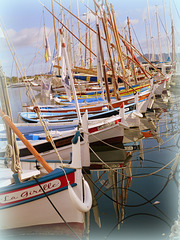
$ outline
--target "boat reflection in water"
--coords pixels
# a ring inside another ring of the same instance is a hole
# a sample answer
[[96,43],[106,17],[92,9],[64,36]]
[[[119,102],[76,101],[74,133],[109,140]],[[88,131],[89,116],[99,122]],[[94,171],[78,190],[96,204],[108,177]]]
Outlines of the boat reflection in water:
[[[113,147],[109,145],[103,148],[95,145],[96,155],[92,157],[93,162],[91,171],[84,170],[85,176],[91,187],[93,194],[93,203],[92,212],[87,223],[87,233],[90,239],[158,239],[168,239],[173,229],[174,220],[177,219],[178,199],[178,170],[180,141],[179,130],[179,97],[175,95],[172,88],[167,102],[166,95],[164,100],[157,99],[154,111],[148,112],[145,118],[141,119],[140,127],[126,130],[123,142]],[[102,159],[109,155],[112,162],[101,163],[97,164],[99,157]],[[118,161],[118,153],[121,160]]]

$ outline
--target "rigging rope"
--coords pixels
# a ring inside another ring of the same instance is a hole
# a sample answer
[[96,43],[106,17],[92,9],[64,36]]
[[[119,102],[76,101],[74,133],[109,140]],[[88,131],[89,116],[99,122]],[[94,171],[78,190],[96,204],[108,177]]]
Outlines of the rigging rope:
[[135,31],[132,24],[131,25],[131,26],[133,30],[135,36],[139,46],[141,50],[142,55],[144,55],[144,54],[139,41],[138,39]]
[[74,237],[80,240],[82,239],[77,235],[77,234],[66,221],[62,215],[53,203],[47,194],[42,187],[40,183],[36,177],[33,177],[34,179],[37,183],[41,189],[45,196],[48,200],[54,209],[63,221],[65,224],[71,231],[74,235]]
[[[0,26],[2,30],[8,45],[13,57],[20,74],[21,74],[22,79],[25,85],[27,93],[28,93],[29,98],[30,98],[33,105],[33,106],[37,106],[38,105],[32,89],[29,84],[28,86],[25,80],[24,82],[24,78],[27,80],[27,78],[22,66],[19,60],[13,45],[8,36],[6,29],[4,25],[2,26],[3,23],[1,19],[0,19],[2,23]],[[43,117],[39,114],[40,111],[37,112],[38,116],[42,125],[47,137],[47,140],[49,140],[58,156],[59,159],[62,163],[62,159],[59,154],[57,150],[53,140],[51,136],[50,135],[47,124],[43,121]],[[14,55],[13,53],[14,50]],[[4,30],[3,28],[4,26]],[[18,67],[20,66],[20,68]],[[24,73],[24,77],[23,76]],[[18,65],[19,63],[19,66]]]
[[[140,204],[132,205],[124,204],[115,200],[104,192],[88,175],[85,169],[83,169],[83,173],[85,173],[87,177],[91,182],[99,191],[100,192],[109,199],[115,203],[120,205],[124,207],[138,207],[146,205],[148,203],[150,203],[154,206],[151,202],[161,194],[164,190],[168,184],[171,179],[170,180],[169,176],[166,182],[162,188],[154,197],[149,200],[146,198],[141,194],[136,191],[132,190],[133,189],[129,189],[127,190],[136,194],[146,200],[146,202]],[[127,188],[118,187],[121,189],[125,189]],[[111,187],[108,189],[111,189],[112,185]]]

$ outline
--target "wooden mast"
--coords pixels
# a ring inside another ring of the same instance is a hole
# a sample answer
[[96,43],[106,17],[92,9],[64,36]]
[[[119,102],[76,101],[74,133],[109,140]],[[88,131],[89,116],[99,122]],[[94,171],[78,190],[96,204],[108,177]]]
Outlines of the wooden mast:
[[159,45],[160,53],[160,62],[162,62],[163,61],[162,54],[161,42],[160,37],[159,23],[158,16],[158,8],[156,5],[156,13],[155,11],[157,24],[158,36]]
[[[108,104],[109,109],[111,110],[112,108],[110,96],[109,91],[108,79],[107,78],[106,69],[104,57],[104,54],[102,46],[101,37],[100,29],[99,24],[98,18],[97,16],[97,20],[96,27],[97,27],[98,39],[100,50],[101,57],[103,70],[104,80],[106,89],[106,93]],[[95,9],[96,15],[97,13],[97,9],[95,1],[94,0]]]
[[151,48],[152,56],[151,61],[152,61],[156,60],[154,58],[154,44],[151,30],[151,23],[150,19],[149,6],[148,0],[147,1],[147,6],[148,16],[149,24],[150,38],[151,42],[150,40],[151,44]]
[[172,15],[171,0],[169,0],[170,11],[171,23],[171,27],[172,41],[172,63],[174,67],[174,65],[176,60],[175,45],[174,29],[173,19]]
[[[129,49],[125,48],[126,52],[126,57],[127,55],[126,60],[127,69],[129,69],[130,62],[128,56],[128,50]],[[124,36],[127,41],[127,32],[125,27],[124,29]]]
[[55,39],[56,51],[58,48],[57,36],[56,25],[54,15],[54,7],[53,0],[51,0],[52,7],[53,19],[54,33]]
[[[79,48],[80,46],[80,55],[81,63],[81,67],[83,67],[82,51],[82,46],[80,41],[79,45],[80,43]],[[79,38],[81,42],[81,33],[80,26],[80,22],[78,19],[78,28]],[[79,6],[78,1],[80,0],[77,0],[77,15],[79,19]]]
[[[57,37],[56,24],[54,16],[54,7],[53,0],[51,0],[52,9],[53,17],[53,21],[54,31],[55,41],[56,51],[58,51],[58,44]],[[57,64],[59,67],[59,59],[57,59]],[[60,75],[60,67],[58,70],[58,74]]]
[[[88,45],[88,27],[86,27],[85,41],[85,44]],[[84,65],[86,68],[87,62],[87,50],[85,47],[85,58],[84,62],[85,61]],[[87,7],[86,18],[86,22],[88,26],[88,0],[87,1]]]
[[[91,41],[91,32],[89,28],[89,48],[91,49],[92,48]],[[90,69],[92,69],[92,55],[90,51]],[[88,21],[89,27],[90,25],[90,19],[89,17]]]
[[[130,43],[132,46],[132,40],[131,35],[130,24],[129,17],[127,17],[127,21],[129,33],[129,37]],[[133,72],[135,83],[136,85],[137,83],[137,81],[135,69],[134,62],[132,62],[133,68]],[[133,50],[131,46],[131,56],[132,54],[133,56]]]
[[[79,21],[85,25],[87,27],[93,32],[96,34],[97,34],[97,32],[84,22],[63,6],[55,0],[54,1],[69,13]],[[80,41],[82,45],[86,47],[90,52],[91,53],[96,57],[97,57],[95,53],[94,54],[92,50],[90,49],[92,48],[89,48],[74,35],[73,32],[68,29],[67,28],[59,19],[55,17],[57,21],[59,21],[63,26],[65,28],[71,33],[73,37],[74,37],[79,41]],[[130,46],[130,43],[123,38],[120,34],[121,33],[118,33],[123,43],[126,47],[126,49],[127,47],[129,52],[130,52],[130,48],[127,46]],[[140,64],[136,57],[135,56],[134,54],[133,57],[134,60],[141,69],[145,75],[147,78],[148,76],[146,72]],[[142,58],[144,57],[140,52],[136,52],[139,51],[133,46],[132,46],[135,52],[139,54],[138,55],[142,56]],[[89,8],[88,8],[94,15],[98,15],[96,13]],[[112,24],[108,18],[108,21],[110,24],[112,30]],[[105,38],[101,36],[101,40],[102,38],[105,42],[106,40]],[[46,9],[48,11],[52,14],[45,6],[41,3]],[[111,42],[111,47],[114,47],[112,43]],[[153,65],[153,64],[149,63],[155,68],[156,69]],[[108,6],[106,2],[107,8],[108,10]],[[151,75],[149,72],[148,74],[151,76]],[[145,58],[144,58],[145,60],[147,59]]]
[[53,170],[41,156],[36,150],[29,142],[24,136],[11,121],[7,115],[5,115],[5,114],[0,108],[0,115],[5,123],[8,125],[19,138],[24,144],[28,149],[42,165],[46,170],[46,171],[50,173]]
[[[60,22],[64,28],[68,30],[72,35],[74,37],[85,47],[96,57],[97,57],[95,53],[82,42],[81,41],[81,40],[76,37],[73,32],[68,29],[55,15],[56,20]],[[97,32],[85,23],[80,19],[79,19],[72,13],[55,0],[54,1],[64,9],[70,13],[70,14],[76,18],[86,26],[88,26],[90,30],[97,34]],[[145,59],[145,61],[149,62],[149,63],[152,67],[163,75],[153,64],[149,61],[133,46],[132,47],[133,49],[138,55],[143,56],[141,57]],[[148,77],[147,73],[140,64],[136,57],[133,54],[133,58],[132,61],[135,61],[137,64],[141,69],[144,73],[146,77]],[[130,51],[129,45],[130,46],[131,44],[122,37],[118,31],[119,36],[124,44],[125,44],[126,48],[128,48],[128,51]],[[49,13],[53,15],[52,12],[41,3],[43,6]],[[94,13],[91,9],[91,11],[94,15],[98,15],[95,13]],[[101,39],[106,40],[105,38],[101,36]],[[109,19],[108,18],[108,22],[112,25]],[[151,76],[151,75],[149,72],[148,74]],[[113,46],[112,42],[111,45],[112,46]],[[56,67],[58,67],[57,65]],[[108,9],[108,6],[107,7]],[[112,26],[111,27],[112,29]]]
[[[12,172],[16,173],[20,173],[21,172],[21,168],[19,156],[19,150],[17,145],[16,138],[13,131],[6,125],[7,141],[8,145],[7,146],[9,151],[11,149],[12,154],[11,155],[11,168]],[[12,113],[10,104],[9,97],[7,89],[7,84],[5,75],[3,72],[1,64],[0,66],[0,96],[2,111],[4,111],[6,116],[8,116],[11,120],[12,122],[13,116],[12,118]]]
[[[63,6],[58,2],[55,0],[53,0],[65,10],[69,13],[79,21],[87,27],[93,32],[96,34],[98,34],[95,30],[90,27],[90,25],[88,25],[79,18],[73,14],[73,13]],[[93,53],[90,46],[89,49],[84,43],[79,40],[81,39],[79,39],[74,35],[72,31],[70,31],[70,32],[72,35],[73,36],[79,41],[80,41],[82,45],[86,47],[90,52],[92,54],[96,57],[97,57],[96,54]],[[143,68],[142,67],[135,56],[133,56],[139,67],[142,68],[142,72],[143,70]],[[68,30],[69,31],[69,29],[67,29],[68,28],[64,25],[63,24],[59,19],[55,17],[64,27],[65,28]],[[97,14],[89,8],[88,8],[96,17],[97,15]],[[128,47],[126,43],[124,42],[123,41],[123,39],[121,39],[123,43],[126,45],[126,49]],[[102,38],[105,42],[106,40],[105,38],[101,36],[101,40]],[[52,14],[46,7],[42,4],[46,9],[48,11]],[[115,47],[114,46],[111,42],[111,47]],[[111,30],[112,28],[111,24],[110,22]],[[119,33],[120,39],[121,37],[121,36]],[[129,46],[129,44],[131,43],[127,42]],[[145,75],[147,74],[145,73],[144,73]],[[109,18],[108,21],[109,23]]]
[[[114,5],[110,4],[111,8],[112,18],[111,20],[112,26],[113,31],[116,44],[118,53],[118,55],[121,65],[123,72],[123,76],[126,82],[127,82],[126,70],[124,65],[122,53],[120,42],[118,35],[118,31],[115,17],[114,12],[113,6]],[[125,89],[128,89],[128,85],[125,83],[124,82]],[[111,18],[111,14],[110,13],[109,8],[108,6],[108,10],[110,18]]]
[[170,56],[169,43],[168,37],[167,26],[166,15],[165,8],[165,4],[164,0],[163,1],[163,9],[164,13],[165,25],[166,36],[167,44],[168,56],[170,60]]
[[[61,23],[61,24],[66,30],[70,32],[73,37],[74,37],[85,47],[96,57],[96,54],[83,43],[74,33],[67,28],[67,26],[54,15],[53,14],[46,6],[41,3],[46,10],[52,15],[53,15],[56,20]],[[57,3],[60,5],[58,2]]]
[[[131,46],[136,53],[140,56],[146,61],[158,72],[163,76],[164,76],[162,72],[157,68],[145,57],[136,49],[138,48],[136,48],[123,38],[123,37],[119,32],[119,35],[122,41],[126,46],[127,47],[129,52],[130,52],[130,50],[129,46]],[[148,77],[147,72],[148,71],[145,71],[143,67],[142,67],[137,59],[133,53],[133,56],[134,60],[138,63],[141,69],[145,75],[147,77]]]
[[[147,61],[148,61],[135,47],[131,44],[118,32],[120,38],[123,43],[129,52],[131,53],[130,48],[131,46],[135,52],[140,56]],[[143,68],[138,60],[134,54],[132,55],[133,59],[130,60],[135,62],[133,63],[136,63],[141,69],[147,78],[149,74],[151,77],[152,75]],[[112,24],[111,15],[109,20],[108,18],[108,21],[111,27],[112,30],[113,28]],[[151,62],[149,62],[153,67],[154,68],[156,69]],[[107,8],[109,12],[109,8],[107,4]],[[112,43],[111,46],[113,46],[114,47]],[[111,12],[107,13],[110,14],[110,13]],[[122,54],[124,54],[123,51]],[[160,72],[159,69],[158,71]]]
[[[85,47],[85,50],[84,63],[85,68],[87,64],[87,50]],[[86,46],[87,46],[88,40],[88,33],[86,28],[85,41]]]
[[[75,56],[74,43],[74,39],[72,35],[72,47],[73,55],[72,53],[73,57],[73,62],[72,60],[73,64],[72,64],[74,68],[75,64]],[[72,14],[71,16],[71,31],[74,32],[74,27],[72,19]],[[70,12],[71,10],[71,0],[70,1]]]
[[114,92],[115,98],[119,100],[120,98],[118,90],[118,85],[116,79],[116,75],[113,62],[111,53],[110,42],[108,27],[107,21],[107,17],[105,11],[103,11],[103,15],[102,20],[105,36],[106,38],[106,42],[108,53],[111,66],[112,74],[112,79],[114,90]]
[[145,24],[146,38],[147,43],[148,57],[149,61],[150,60],[150,56],[149,45],[148,37],[147,28],[147,23],[145,18],[144,20]]

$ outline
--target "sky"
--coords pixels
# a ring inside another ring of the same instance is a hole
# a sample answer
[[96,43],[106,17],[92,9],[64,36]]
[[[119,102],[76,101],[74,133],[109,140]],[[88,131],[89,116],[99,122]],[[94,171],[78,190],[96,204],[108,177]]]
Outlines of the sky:
[[[44,26],[45,26],[52,54],[54,50],[55,44],[53,28],[53,20],[52,15],[41,5],[44,4],[51,12],[51,0],[22,0],[0,0],[0,23],[6,31],[9,40],[13,46],[23,69],[26,75],[30,75],[39,74],[47,71],[50,67],[50,62],[45,64],[44,57]],[[115,12],[118,28],[120,32],[124,32],[124,27],[127,26],[126,21],[128,16],[131,24],[131,32],[134,45],[143,53],[148,53],[147,42],[147,35],[150,40],[149,24],[147,8],[147,0],[128,0],[124,1],[118,0],[108,0],[108,3],[112,3]],[[168,52],[166,43],[165,24],[163,5],[163,0],[148,0],[149,5],[150,21],[152,35],[155,42],[155,51],[159,52],[157,25],[155,12],[158,11],[159,17],[159,29],[161,41],[162,52]],[[0,62],[6,75],[10,77],[17,75],[17,70],[11,53],[1,28],[0,29]],[[175,25],[176,45],[176,51],[180,52],[180,41],[180,0],[171,0],[171,7],[174,25]],[[86,22],[87,4],[94,12],[94,5],[93,0],[78,0],[79,10],[79,17]],[[168,37],[171,38],[171,34],[170,7],[169,0],[164,0]],[[78,15],[77,10],[77,0],[58,0],[66,8],[70,9],[70,1],[71,3],[71,10],[73,14]],[[63,11],[63,17],[65,14],[64,22],[67,26],[71,26],[71,16],[65,11]],[[61,10],[58,4],[54,2],[55,15],[61,20]],[[78,35],[78,25],[77,21],[73,16],[72,20],[74,32],[77,37]],[[95,29],[95,19],[92,14],[88,13],[91,23],[91,27]],[[81,36],[83,43],[85,40],[85,28],[81,23]],[[93,52],[95,50],[95,36],[91,35]],[[74,40],[76,51],[77,51],[79,44]],[[147,34],[146,36],[145,23],[145,18],[147,23]],[[76,61],[79,61],[78,53],[76,52]],[[56,20],[56,25],[58,29],[58,24]],[[150,46],[150,41],[148,43]]]

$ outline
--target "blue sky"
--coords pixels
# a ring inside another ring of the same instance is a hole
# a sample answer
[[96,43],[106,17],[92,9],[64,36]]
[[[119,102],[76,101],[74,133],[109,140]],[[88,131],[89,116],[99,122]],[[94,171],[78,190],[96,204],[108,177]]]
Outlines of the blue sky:
[[[5,0],[0,0],[0,17],[6,28],[9,37],[13,44],[22,65],[26,71],[26,75],[32,75],[36,73],[40,73],[45,71],[49,68],[49,64],[44,64],[43,34],[44,33],[43,26],[43,18],[44,18],[46,29],[48,35],[51,51],[54,49],[54,41],[52,16],[45,10],[43,15],[43,8],[39,0]],[[133,26],[132,35],[133,40],[138,49],[140,50],[137,40],[137,38],[145,54],[147,51],[147,47],[144,18],[147,18],[147,0],[128,0],[124,1],[118,0],[112,0],[107,2],[114,4],[113,5],[119,30],[121,31],[126,24],[127,15],[128,16]],[[151,20],[152,33],[155,39],[157,39],[157,24],[155,14],[155,6],[158,6],[158,8],[160,19],[159,25],[162,39],[164,43],[162,43],[163,52],[167,52],[165,45],[165,40],[163,40],[165,33],[162,23],[164,23],[163,0],[149,0],[149,5]],[[4,72],[9,76],[16,75],[16,69],[11,54],[3,36],[1,29],[0,31],[0,61],[3,67]],[[179,44],[178,39],[180,37],[180,0],[171,0],[172,12],[175,26],[176,38],[177,38],[176,42],[177,48]],[[170,34],[170,15],[169,0],[165,0],[166,16],[168,31]],[[82,20],[86,18],[82,15],[87,12],[85,5],[87,0],[81,0],[79,3],[79,13]],[[77,16],[77,9],[76,0],[71,0],[72,12]],[[51,10],[51,0],[40,0],[47,8]],[[55,15],[60,17],[60,8],[54,1]],[[61,0],[61,4],[67,8],[69,8],[70,0]],[[78,28],[77,22],[73,17],[74,32],[78,36],[77,30]],[[94,10],[93,0],[89,0],[89,7]],[[95,22],[93,22],[93,17],[91,17],[91,25],[95,30]],[[82,41],[84,36],[84,28],[81,24],[82,36]],[[67,20],[67,24],[70,24],[70,18],[68,14],[66,16]],[[39,52],[34,60],[33,60],[38,50]],[[92,41],[94,40],[92,35]],[[136,34],[135,37],[134,30]]]

